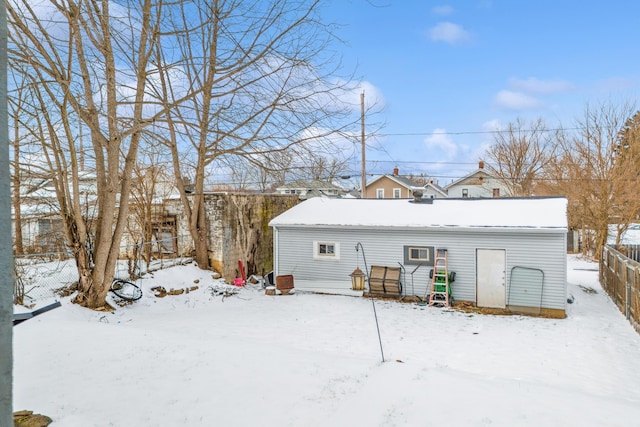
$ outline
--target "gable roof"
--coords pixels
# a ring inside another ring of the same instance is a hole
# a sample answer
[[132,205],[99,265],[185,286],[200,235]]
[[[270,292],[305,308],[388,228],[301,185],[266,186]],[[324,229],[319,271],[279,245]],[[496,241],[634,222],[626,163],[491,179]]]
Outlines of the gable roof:
[[436,192],[439,193],[445,197],[448,195],[447,191],[442,187],[437,184],[430,182],[424,185],[424,189],[431,188]]
[[386,177],[392,180],[402,186],[409,189],[414,189],[423,188],[421,186],[410,179],[401,176],[395,175],[384,174],[376,177],[371,182],[367,183],[367,187],[368,187],[383,178]]
[[523,229],[567,232],[567,199],[563,197],[535,197],[533,198],[512,198],[478,199],[474,198],[456,199],[433,199],[431,203],[417,202],[400,199],[340,199],[318,198],[310,199],[297,205],[273,219],[268,225],[275,227],[282,226],[309,226],[366,227],[411,228],[474,229]]
[[446,185],[445,185],[444,189],[447,190],[453,186],[456,185],[460,184],[467,180],[471,178],[481,177],[486,178],[490,178],[492,177],[486,170],[482,169],[478,169],[474,171]]

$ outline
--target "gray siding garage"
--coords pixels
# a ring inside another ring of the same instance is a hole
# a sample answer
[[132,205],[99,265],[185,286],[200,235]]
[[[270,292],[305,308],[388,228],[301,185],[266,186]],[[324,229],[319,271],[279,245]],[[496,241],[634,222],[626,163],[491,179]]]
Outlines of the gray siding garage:
[[297,288],[321,291],[331,289],[349,293],[351,283],[349,275],[357,266],[365,271],[365,257],[368,269],[373,265],[403,268],[403,296],[426,297],[432,285],[428,274],[433,267],[434,250],[446,248],[448,252],[448,270],[456,273],[452,288],[455,301],[468,301],[480,306],[509,308],[513,311],[564,317],[566,302],[566,241],[567,223],[565,198],[438,199],[426,201],[316,198],[305,201],[273,219],[270,224],[274,230],[274,269],[276,275],[293,274]]

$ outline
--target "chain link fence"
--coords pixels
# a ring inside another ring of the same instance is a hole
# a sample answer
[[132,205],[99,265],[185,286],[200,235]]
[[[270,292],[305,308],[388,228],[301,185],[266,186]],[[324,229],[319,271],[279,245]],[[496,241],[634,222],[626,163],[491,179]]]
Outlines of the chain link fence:
[[[14,257],[14,303],[28,306],[38,301],[56,298],[63,290],[78,282],[78,271],[73,254],[69,251],[23,255]],[[124,280],[135,280],[145,273],[191,262],[191,257],[186,255],[190,250],[190,236],[180,236],[154,239],[150,242],[144,242],[122,246],[120,250],[120,257],[113,277]]]
[[78,281],[78,273],[74,258],[70,252],[51,252],[25,255],[14,258],[14,303],[28,306],[38,300],[55,298],[57,291]]
[[607,293],[636,330],[640,333],[640,263],[627,256],[612,246],[608,245],[604,247],[600,268],[600,282]]

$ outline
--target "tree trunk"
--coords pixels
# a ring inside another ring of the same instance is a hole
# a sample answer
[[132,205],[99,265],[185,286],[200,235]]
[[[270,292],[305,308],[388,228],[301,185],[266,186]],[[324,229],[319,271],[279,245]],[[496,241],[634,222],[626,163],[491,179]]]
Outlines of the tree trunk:
[[196,256],[196,262],[201,269],[209,269],[208,233],[208,228],[205,213],[204,195],[202,194],[195,196],[200,198],[197,209],[193,214],[197,215],[196,221],[197,225],[195,230],[194,241]]
[[22,228],[21,213],[21,191],[20,156],[20,129],[18,125],[18,121],[14,121],[14,154],[13,197],[12,197],[14,213],[14,229],[15,255],[24,255]]
[[109,287],[103,286],[97,286],[94,281],[91,268],[91,258],[89,253],[84,245],[76,243],[75,258],[79,276],[78,289],[78,293],[73,302],[85,307],[92,309],[100,309],[105,307],[105,300]]

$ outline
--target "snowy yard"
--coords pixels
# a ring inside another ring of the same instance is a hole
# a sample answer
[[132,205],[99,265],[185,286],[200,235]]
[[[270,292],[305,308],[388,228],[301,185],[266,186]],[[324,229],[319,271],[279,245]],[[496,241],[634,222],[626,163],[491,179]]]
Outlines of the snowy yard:
[[[93,312],[70,304],[69,298],[62,298],[63,306],[14,327],[14,410],[27,409],[52,417],[54,427],[121,426],[565,426],[627,426],[640,423],[640,338],[600,288],[595,264],[569,256],[569,292],[576,300],[567,307],[568,318],[560,320],[513,316],[480,315],[389,301],[375,301],[385,358],[382,364],[371,299],[299,293],[287,296],[268,296],[256,286],[248,286],[232,297],[213,296],[209,288],[218,282],[190,264],[156,272],[154,279],[142,279],[143,299],[114,313]],[[185,288],[194,286],[195,279],[200,289],[180,295],[155,298],[150,287]]]

